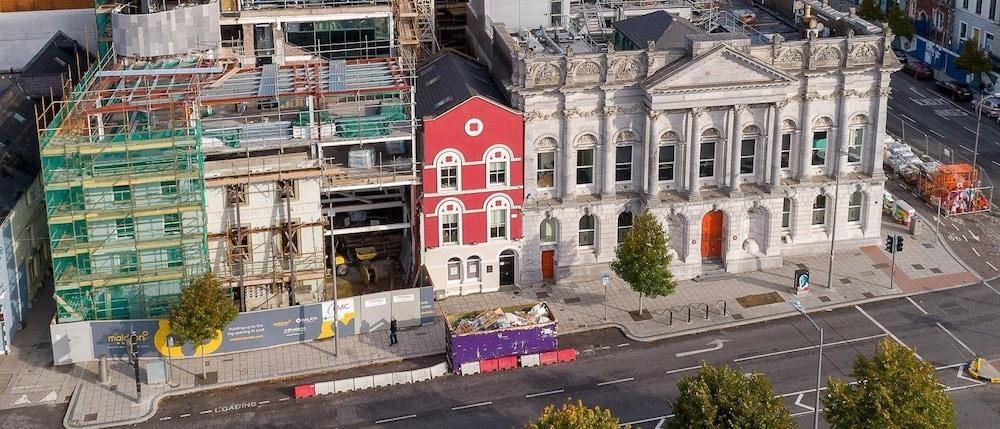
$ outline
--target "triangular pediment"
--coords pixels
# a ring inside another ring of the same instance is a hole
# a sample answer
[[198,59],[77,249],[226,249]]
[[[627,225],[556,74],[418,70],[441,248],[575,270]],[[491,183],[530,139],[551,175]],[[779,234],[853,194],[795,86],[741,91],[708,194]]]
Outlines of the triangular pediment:
[[672,64],[655,73],[647,79],[646,88],[651,91],[702,91],[716,89],[746,88],[790,85],[798,81],[795,78],[782,71],[765,64],[750,56],[725,45],[721,45],[701,55],[678,64]]

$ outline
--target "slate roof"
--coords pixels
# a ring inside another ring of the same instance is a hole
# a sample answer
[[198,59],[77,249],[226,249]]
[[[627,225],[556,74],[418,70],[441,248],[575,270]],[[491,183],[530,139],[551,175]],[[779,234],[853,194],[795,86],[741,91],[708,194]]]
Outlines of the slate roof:
[[[18,81],[24,91],[32,98],[49,97],[51,89],[57,98],[61,98],[62,94],[60,75],[67,75],[70,71],[74,82],[78,81],[77,61],[79,57],[80,72],[86,72],[89,54],[81,45],[61,31],[57,31],[47,43],[40,49],[17,75]],[[89,62],[93,62],[92,56]]]
[[35,126],[33,102],[16,82],[9,78],[0,78],[0,130],[5,130],[0,135],[0,186],[0,222],[5,218],[8,211],[13,208],[20,196],[36,177],[40,168],[40,163]]
[[509,101],[490,73],[486,66],[467,56],[451,49],[444,49],[429,59],[417,69],[416,110],[418,118],[433,117],[441,114],[474,96],[482,96],[496,102],[509,107]]
[[675,17],[666,12],[661,10],[615,22],[612,24],[618,32],[641,49],[645,49],[649,41],[654,41],[657,50],[686,47],[688,43],[688,36],[692,34],[700,34],[705,32],[687,20]]

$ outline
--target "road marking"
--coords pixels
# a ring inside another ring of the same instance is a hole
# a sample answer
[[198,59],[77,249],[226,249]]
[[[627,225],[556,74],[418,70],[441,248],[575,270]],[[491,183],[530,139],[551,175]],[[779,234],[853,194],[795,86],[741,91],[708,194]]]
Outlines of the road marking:
[[937,132],[932,129],[930,132],[942,138],[942,139],[947,138],[941,134]]
[[479,403],[460,406],[450,408],[453,412],[454,411],[472,408],[490,405],[494,404],[493,403],[492,401],[486,401],[488,402],[483,402]]
[[[816,388],[811,388],[813,389],[809,389],[788,393],[774,396],[777,397],[781,397],[781,398],[799,395],[809,393],[816,392]],[[827,387],[822,387],[818,390],[822,391],[827,390]],[[855,384],[858,382],[851,382],[853,383],[848,383],[851,384]]]
[[815,410],[815,408],[811,406],[801,403],[801,401],[804,397],[805,393],[800,393],[797,397],[795,403],[794,401],[794,405],[796,405],[811,411]]
[[916,123],[916,121],[904,114],[901,114],[900,116],[905,119],[910,121]]
[[980,356],[977,354],[963,342],[959,339],[950,331],[946,328],[939,322],[936,322],[936,325],[941,329],[960,345],[966,350],[974,357]]
[[1000,295],[1000,291],[999,291],[984,281],[982,284],[989,288],[991,290],[999,295]]
[[910,91],[916,94],[921,97],[926,97],[914,87],[913,86],[909,86]]
[[913,300],[909,297],[906,297],[906,301],[907,300],[925,315],[926,315],[929,313],[925,310]]
[[980,238],[970,230],[968,230],[969,233],[972,238],[977,241],[980,241]]
[[694,366],[690,367],[671,370],[667,371],[666,374],[671,374],[689,371],[699,369],[701,368],[700,364],[699,366]]
[[965,127],[963,126],[964,129],[974,134],[976,133],[975,130],[969,129],[971,128]]
[[565,389],[557,389],[559,390],[554,390],[550,391],[531,394],[525,395],[525,398],[531,398],[549,395],[554,394],[563,393]]
[[168,417],[163,417],[158,420],[162,421],[170,420],[173,418],[170,416],[166,416]]
[[270,400],[266,400],[258,402],[258,404],[262,405],[267,404],[271,402]]
[[956,377],[963,380],[970,381],[974,383],[981,384],[986,384],[978,380],[967,377],[964,374],[965,367],[963,364],[963,366],[959,368]]
[[655,417],[639,420],[623,423],[620,424],[620,426],[634,425],[644,423],[655,421],[663,421],[667,419],[671,418],[676,414],[669,414],[663,416]]
[[282,398],[279,398],[278,401],[285,401],[290,400],[290,398],[286,397]]
[[1000,162],[994,161],[990,161],[994,164],[998,166],[1000,166]]
[[191,414],[187,413],[183,414],[180,415],[181,418],[185,418],[191,416]]
[[723,348],[723,343],[730,341],[725,339],[715,339],[705,345],[712,346],[708,348],[690,351],[685,352],[675,353],[675,357],[682,357],[697,354],[718,350]]
[[202,411],[198,414],[202,414],[202,415],[211,413],[214,411],[212,410],[204,410],[206,411]]
[[[734,359],[733,362],[739,362],[791,353],[809,350],[818,348],[818,345],[812,345],[788,350],[780,351],[757,355],[750,356]],[[886,336],[886,334],[879,334],[870,336],[851,339],[828,343],[824,343],[824,347],[826,347],[849,343],[869,340]]]
[[966,389],[971,388],[980,387],[986,385],[986,383],[981,383],[983,384],[975,384],[956,387],[949,387],[944,389],[945,392],[949,392],[953,391]]
[[977,257],[981,257],[981,256],[977,250],[974,247],[970,249],[975,253]]
[[[886,328],[871,316],[859,306],[855,305],[854,307],[871,322],[880,329],[892,339],[901,345],[905,347],[910,348],[900,339],[892,333]],[[914,351],[914,355],[920,359],[920,360],[924,360],[919,354]]]
[[[813,411],[804,411],[802,412],[801,412],[790,414],[791,417],[796,417],[805,415],[809,415],[813,414]],[[824,410],[826,409],[822,410],[820,411],[826,411]]]
[[939,371],[941,370],[959,367],[963,367],[967,364],[965,363],[958,363],[954,364],[937,367],[936,366],[935,371]]
[[987,261],[985,261],[987,265],[988,265],[996,271],[1000,271],[1000,269],[999,269],[995,266],[989,262]]
[[409,415],[402,416],[386,419],[378,420],[374,421],[374,424],[380,424],[385,423],[414,418],[418,415],[414,414],[411,414]]
[[625,347],[631,345],[628,343],[621,343],[623,344],[618,344],[617,347]]
[[597,386],[602,386],[620,383],[632,381],[635,379],[632,377],[628,377],[630,378],[627,378],[616,380],[598,383]]

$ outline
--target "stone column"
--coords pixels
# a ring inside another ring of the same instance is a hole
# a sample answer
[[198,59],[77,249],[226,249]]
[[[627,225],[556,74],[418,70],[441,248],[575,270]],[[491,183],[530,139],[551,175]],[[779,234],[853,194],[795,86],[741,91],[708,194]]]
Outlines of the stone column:
[[601,166],[600,193],[603,198],[610,198],[614,196],[616,179],[615,175],[616,159],[616,142],[614,138],[614,131],[611,125],[613,108],[605,105],[602,111],[603,113],[600,120],[601,140],[602,147]]
[[812,117],[809,97],[805,96],[802,101],[801,110],[801,134],[799,139],[798,150],[798,168],[795,172],[795,177],[800,181],[807,177],[807,173],[811,164],[812,124]]
[[781,117],[782,113],[783,103],[777,103],[769,107],[769,111],[771,120],[769,124],[770,129],[768,133],[771,143],[771,156],[767,183],[769,191],[774,192],[780,189],[781,157],[781,147],[783,130]]
[[659,128],[656,123],[657,119],[660,115],[657,111],[651,109],[645,120],[645,134],[646,162],[646,168],[641,177],[645,178],[644,182],[646,194],[650,200],[655,200],[658,196],[659,191],[658,178]]
[[[884,172],[882,166],[884,154],[883,149],[886,131],[887,100],[889,93],[889,88],[882,89],[873,89],[873,96],[875,99],[875,114],[871,123],[869,133],[872,137],[869,137],[868,152],[867,157],[870,161],[865,170],[868,175],[872,177],[884,177]],[[888,80],[884,74],[882,80],[879,84],[881,87],[881,82]]]
[[576,188],[575,167],[575,163],[576,157],[574,145],[569,135],[568,122],[564,115],[558,119],[560,126],[560,141],[562,153],[557,164],[561,164],[562,172],[562,191],[561,196],[562,201],[569,201],[574,197]]
[[683,127],[675,152],[674,174],[675,186],[678,192],[685,192],[689,189],[688,180],[688,175],[689,167],[688,163],[689,153],[689,140],[691,135],[693,135],[692,128],[692,118],[691,111],[686,111],[683,123]]
[[838,99],[838,111],[839,109],[837,140],[832,145],[828,143],[828,159],[834,160],[834,164],[830,167],[831,172],[830,177],[842,176],[846,167],[847,159],[847,147],[849,138],[850,122],[849,116],[850,114],[847,101],[846,92],[842,90]]
[[702,122],[706,113],[703,108],[696,108],[691,111],[692,122],[691,131],[688,136],[688,161],[687,165],[688,171],[688,187],[687,191],[689,200],[698,200],[702,197],[700,196],[699,173],[699,154],[701,139],[700,140]]
[[742,135],[742,125],[747,109],[747,105],[735,105],[733,108],[733,118],[730,149],[729,192],[731,196],[737,196],[741,195],[740,182],[740,175]]

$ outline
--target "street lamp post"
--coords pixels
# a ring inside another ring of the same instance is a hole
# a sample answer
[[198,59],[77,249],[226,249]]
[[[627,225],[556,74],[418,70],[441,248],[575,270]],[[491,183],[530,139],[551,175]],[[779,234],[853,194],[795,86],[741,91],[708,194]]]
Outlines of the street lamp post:
[[822,364],[823,356],[824,334],[823,328],[818,325],[804,309],[799,301],[793,301],[789,304],[801,314],[806,317],[809,322],[819,331],[819,344],[816,383],[816,397],[814,407],[814,417],[813,428],[817,429],[818,427],[820,404],[820,392],[822,381]]
[[610,280],[608,273],[604,273],[601,278],[604,289],[604,319],[606,323],[608,320],[608,288]]
[[978,187],[979,183],[979,177],[977,167],[978,148],[980,139],[981,122],[982,110],[983,99],[981,97],[977,105],[977,125],[975,139],[974,143],[973,158],[973,172],[976,176],[976,181],[975,186]]

